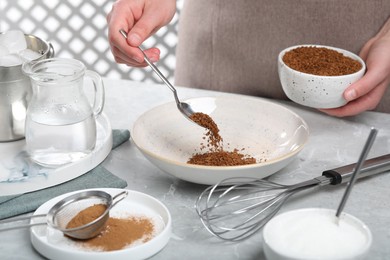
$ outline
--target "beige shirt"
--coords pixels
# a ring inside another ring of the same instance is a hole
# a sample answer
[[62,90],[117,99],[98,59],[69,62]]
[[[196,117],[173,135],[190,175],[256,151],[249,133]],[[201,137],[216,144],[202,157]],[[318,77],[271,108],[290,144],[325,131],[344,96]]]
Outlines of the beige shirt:
[[[277,71],[277,57],[279,52],[287,47],[299,44],[320,44],[346,49],[358,54],[363,45],[378,32],[390,16],[390,0],[185,0],[179,23],[179,42],[176,52],[177,61],[175,73],[175,85],[192,87],[281,99],[287,99],[280,84]],[[390,91],[389,89],[376,110],[390,112]]]

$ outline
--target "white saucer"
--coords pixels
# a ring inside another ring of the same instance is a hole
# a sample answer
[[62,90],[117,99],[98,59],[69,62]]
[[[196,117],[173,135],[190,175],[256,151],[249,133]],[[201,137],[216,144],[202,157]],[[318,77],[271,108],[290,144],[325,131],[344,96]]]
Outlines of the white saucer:
[[[110,122],[106,115],[102,113],[97,119],[97,142],[94,150],[87,156],[73,163],[55,168],[46,168],[37,165],[21,155],[26,154],[25,149],[25,140],[4,143],[0,143],[0,196],[21,194],[47,188],[53,186],[60,184],[78,177],[84,174],[98,165],[106,158],[112,149],[112,131]],[[27,176],[21,176],[19,179],[7,180],[15,170],[19,176],[23,172]]]
[[[89,260],[124,259],[132,259],[132,260],[148,258],[155,254],[165,247],[169,240],[171,235],[171,217],[167,208],[158,200],[146,194],[135,191],[128,190],[128,196],[114,207],[110,212],[110,216],[119,216],[124,214],[131,215],[141,215],[150,218],[153,222],[158,233],[150,240],[142,244],[132,246],[121,250],[101,252],[89,250],[78,246],[77,243],[64,236],[62,232],[54,229],[48,226],[35,226],[30,229],[31,240],[32,244],[37,251],[44,256],[50,259],[66,260],[70,259],[74,260],[78,259]],[[76,192],[71,192],[52,199],[45,203],[35,211],[34,215],[42,214],[46,214],[54,204],[63,198]],[[110,189],[93,189],[105,191],[113,196],[124,190],[122,189]],[[32,223],[40,222],[43,220],[37,217]]]

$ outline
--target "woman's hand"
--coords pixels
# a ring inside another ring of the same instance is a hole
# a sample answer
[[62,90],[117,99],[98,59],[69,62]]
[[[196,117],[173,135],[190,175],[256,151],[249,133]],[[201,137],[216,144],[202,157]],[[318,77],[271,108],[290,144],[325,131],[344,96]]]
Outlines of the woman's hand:
[[362,112],[375,109],[379,103],[390,83],[390,18],[385,25],[377,35],[366,43],[359,54],[365,62],[367,70],[365,75],[346,89],[344,93],[344,97],[349,103],[342,107],[333,109],[322,109],[320,110],[330,115],[339,117],[356,115]]
[[[145,40],[163,26],[169,23],[176,11],[176,0],[117,0],[113,5],[112,9],[107,16],[108,28],[108,37],[112,52],[117,63],[121,63],[136,67],[143,67],[147,66],[142,53],[138,48]],[[144,51],[151,61],[155,62],[159,60],[160,52],[159,48],[151,48]],[[120,28],[129,33],[127,41],[119,32]]]

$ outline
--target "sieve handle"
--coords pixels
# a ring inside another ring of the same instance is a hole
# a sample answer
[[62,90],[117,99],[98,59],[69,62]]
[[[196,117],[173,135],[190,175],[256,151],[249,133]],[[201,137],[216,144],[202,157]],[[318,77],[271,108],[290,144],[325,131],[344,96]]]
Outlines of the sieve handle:
[[[363,165],[357,178],[358,179],[389,171],[390,171],[390,153],[382,156],[376,157],[365,161]],[[335,185],[340,184],[347,182],[351,179],[353,173],[356,166],[356,163],[348,165],[329,170],[323,172],[322,175],[327,177],[331,179],[331,185]]]
[[116,204],[122,200],[127,197],[128,193],[128,191],[123,191],[119,193],[112,198],[113,202],[110,207],[110,209],[116,205]]
[[[30,220],[36,218],[42,217],[46,217],[46,214],[38,214],[40,215],[25,216],[17,217],[0,221],[0,224],[11,223],[13,223],[24,220]],[[45,225],[47,224],[46,221],[44,222],[36,223],[24,225],[12,226],[8,227],[0,228],[0,232],[11,230],[19,229],[24,228],[33,227],[31,226]]]

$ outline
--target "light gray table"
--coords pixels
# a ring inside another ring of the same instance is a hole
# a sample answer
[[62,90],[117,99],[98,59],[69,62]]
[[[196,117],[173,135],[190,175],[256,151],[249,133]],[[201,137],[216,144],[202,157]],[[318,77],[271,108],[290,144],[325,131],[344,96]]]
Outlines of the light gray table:
[[[128,189],[144,192],[162,201],[169,208],[173,221],[173,234],[167,246],[151,259],[263,259],[261,232],[242,243],[227,243],[212,237],[202,226],[194,209],[194,202],[205,186],[189,183],[175,178],[163,172],[147,161],[131,141],[112,151],[104,162],[104,166],[110,171],[128,182]],[[367,112],[355,117],[341,119],[330,117],[316,111],[286,102],[281,103],[303,117],[310,127],[310,140],[292,163],[277,173],[269,177],[270,180],[286,184],[291,184],[319,176],[325,170],[356,162],[372,125],[380,130],[368,158],[390,153],[390,114]],[[367,259],[390,259],[390,173],[384,173],[376,176],[357,181],[345,208],[345,212],[352,214],[367,224],[373,235],[373,243]],[[104,111],[110,119],[113,128],[126,128],[131,130],[133,122],[144,112],[160,104],[173,101],[172,92],[164,86],[119,80],[104,79],[106,88],[106,104]],[[335,186],[322,188],[291,199],[286,203],[281,212],[293,209],[309,207],[319,207],[336,209],[346,186]],[[0,259],[42,259],[30,244],[28,230],[18,230],[0,234]],[[179,97],[183,99],[193,97],[227,95],[229,94],[186,88],[178,88]]]

